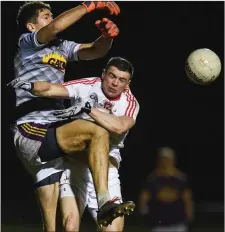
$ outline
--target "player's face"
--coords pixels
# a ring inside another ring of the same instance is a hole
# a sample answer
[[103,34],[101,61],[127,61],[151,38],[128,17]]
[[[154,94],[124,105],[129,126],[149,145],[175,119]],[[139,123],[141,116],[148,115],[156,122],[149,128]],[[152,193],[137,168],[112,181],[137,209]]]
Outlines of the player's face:
[[160,167],[165,168],[173,168],[175,164],[174,161],[174,157],[173,153],[172,153],[169,151],[163,151],[162,154],[163,156],[159,158],[159,163],[158,163]]
[[37,18],[36,23],[29,23],[30,25],[30,29],[31,27],[30,31],[35,31],[39,30],[50,23],[53,19],[53,16],[50,10],[46,9],[41,9],[39,12],[39,14]]
[[102,78],[102,87],[106,97],[111,98],[115,98],[119,96],[128,86],[130,82],[130,73],[125,71],[122,71],[118,69],[114,66],[111,66],[103,73]]

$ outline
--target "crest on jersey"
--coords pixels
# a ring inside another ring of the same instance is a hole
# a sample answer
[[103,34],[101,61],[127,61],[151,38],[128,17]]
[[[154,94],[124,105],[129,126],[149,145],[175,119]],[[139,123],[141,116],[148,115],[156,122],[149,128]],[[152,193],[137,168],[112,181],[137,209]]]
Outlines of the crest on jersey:
[[60,71],[65,73],[65,70],[67,62],[64,56],[59,54],[58,52],[53,52],[46,55],[42,58],[42,62],[45,64],[47,64],[59,70]]
[[112,111],[113,104],[109,101],[105,101],[104,104],[104,106],[103,107],[108,110],[111,111]]
[[96,93],[91,93],[90,96],[89,96],[92,101],[94,101],[94,103],[98,103],[98,97]]

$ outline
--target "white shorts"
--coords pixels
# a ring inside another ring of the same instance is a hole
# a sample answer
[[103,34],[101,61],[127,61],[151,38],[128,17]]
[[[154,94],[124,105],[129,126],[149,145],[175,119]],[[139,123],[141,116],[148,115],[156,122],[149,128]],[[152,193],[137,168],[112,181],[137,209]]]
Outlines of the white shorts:
[[[71,196],[76,197],[77,202],[79,209],[80,215],[82,215],[87,205],[93,218],[96,219],[97,217],[98,204],[95,190],[91,173],[87,165],[81,162],[71,158],[68,162],[65,162],[65,168],[67,169],[63,174],[60,183],[60,198]],[[122,203],[121,189],[120,184],[118,169],[116,168],[109,168],[108,179],[108,183],[109,193],[111,198],[118,197],[120,200],[115,203]]]

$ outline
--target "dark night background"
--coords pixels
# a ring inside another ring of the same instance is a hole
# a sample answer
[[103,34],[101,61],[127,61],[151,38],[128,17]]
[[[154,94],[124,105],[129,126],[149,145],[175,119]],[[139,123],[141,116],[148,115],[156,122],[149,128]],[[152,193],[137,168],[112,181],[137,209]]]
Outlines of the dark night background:
[[[94,41],[100,34],[94,24],[96,20],[106,16],[116,22],[120,30],[120,34],[115,40],[112,48],[106,57],[93,61],[82,61],[68,65],[66,76],[66,80],[91,76],[100,75],[108,59],[113,56],[121,56],[134,63],[135,73],[131,86],[132,91],[140,104],[140,111],[136,125],[131,131],[125,142],[125,147],[122,151],[122,162],[120,171],[122,184],[122,192],[126,200],[132,199],[136,201],[142,183],[145,178],[154,168],[157,148],[163,145],[171,146],[177,153],[177,163],[179,168],[188,174],[196,203],[206,202],[223,202],[224,193],[224,89],[223,66],[220,77],[212,84],[208,86],[200,86],[193,83],[185,76],[184,65],[189,54],[194,50],[200,48],[208,48],[216,52],[221,59],[222,66],[224,62],[224,2],[118,2],[122,13],[118,16],[111,16],[105,11],[97,11],[85,16],[77,23],[61,34],[62,38],[82,43]],[[2,153],[1,157],[2,169],[2,223],[8,223],[18,221],[25,223],[40,223],[39,213],[32,187],[32,180],[15,155],[12,137],[9,131],[10,116],[14,102],[14,94],[5,86],[13,77],[13,56],[18,37],[16,31],[16,17],[19,6],[24,2],[2,2],[1,6],[2,28],[1,38],[2,60]],[[54,16],[79,4],[79,2],[50,2]]]

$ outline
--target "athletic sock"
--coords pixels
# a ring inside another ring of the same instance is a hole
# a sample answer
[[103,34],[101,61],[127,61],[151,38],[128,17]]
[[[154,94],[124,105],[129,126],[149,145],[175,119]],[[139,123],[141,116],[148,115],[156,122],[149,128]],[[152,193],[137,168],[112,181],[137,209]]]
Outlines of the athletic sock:
[[105,203],[111,199],[109,193],[107,192],[106,194],[100,195],[98,197],[98,207],[101,208]]

